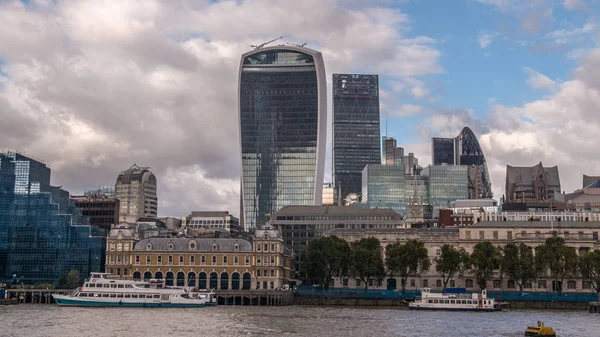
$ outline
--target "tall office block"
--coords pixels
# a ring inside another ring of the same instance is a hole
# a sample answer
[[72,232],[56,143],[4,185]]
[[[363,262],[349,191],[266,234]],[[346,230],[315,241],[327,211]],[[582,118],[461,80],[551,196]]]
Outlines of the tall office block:
[[67,274],[71,270],[79,270],[82,276],[92,271],[102,271],[103,267],[105,242],[103,238],[93,236],[87,220],[69,197],[69,193],[61,188],[50,185],[50,169],[43,163],[18,153],[5,152],[0,155],[0,281],[13,282],[17,281],[29,284],[41,282],[52,282]]
[[382,144],[383,148],[382,155],[382,159],[381,163],[384,165],[400,165],[404,156],[404,147],[397,147],[397,142],[395,138],[386,136],[382,136]]
[[326,139],[327,103],[325,69],[321,53],[306,48],[294,46],[275,46],[277,47],[259,48],[242,55],[239,73],[239,107],[240,141],[242,167],[241,186],[241,218],[246,229],[263,226],[270,215],[284,206],[291,205],[320,205],[322,196]]
[[455,164],[455,138],[441,138],[433,137],[432,140],[432,164],[435,165],[447,164],[451,165]]
[[119,217],[120,221],[125,221],[129,217],[131,221],[135,221],[141,217],[156,217],[158,204],[157,191],[157,181],[155,175],[150,171],[148,167],[139,167],[134,164],[127,170],[120,173],[116,181],[115,190],[116,198],[119,199]]
[[341,197],[344,198],[353,193],[360,195],[362,187],[362,171],[367,164],[381,164],[380,127],[379,96],[378,75],[334,74],[333,79],[333,180],[336,187],[341,193]]

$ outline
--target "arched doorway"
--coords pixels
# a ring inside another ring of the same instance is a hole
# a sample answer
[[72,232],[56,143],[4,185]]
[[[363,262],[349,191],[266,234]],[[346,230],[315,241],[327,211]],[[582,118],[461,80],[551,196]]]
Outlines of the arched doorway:
[[210,272],[210,283],[209,285],[210,289],[216,289],[218,286],[218,275],[216,272],[212,272],[211,274]]
[[155,275],[155,279],[161,280],[163,279],[163,275],[162,272],[158,271],[160,272],[156,272]]
[[185,286],[185,274],[182,272],[178,272],[177,275],[176,285],[179,286]]
[[138,271],[137,271],[133,273],[133,279],[136,280],[140,280],[141,278],[141,273]]
[[244,273],[243,276],[243,280],[242,289],[245,290],[250,290],[251,288],[251,275],[248,273]]
[[229,275],[227,272],[223,272],[222,274],[221,272],[221,285],[220,289],[224,290],[228,290],[229,288]]
[[236,272],[232,274],[232,284],[231,289],[234,290],[239,290],[240,288],[240,274]]
[[204,272],[200,272],[198,277],[199,281],[199,289],[206,289],[207,287],[207,274]]
[[144,280],[147,281],[151,279],[152,279],[152,273],[148,271],[144,273]]
[[195,277],[195,273],[193,272],[189,272],[188,275],[188,279],[187,286],[190,287],[194,287],[196,286]]
[[390,278],[388,279],[387,280],[387,290],[393,290],[397,289],[397,282],[395,278]]
[[169,286],[173,286],[174,284],[174,276],[172,272],[167,272],[166,275],[166,285]]

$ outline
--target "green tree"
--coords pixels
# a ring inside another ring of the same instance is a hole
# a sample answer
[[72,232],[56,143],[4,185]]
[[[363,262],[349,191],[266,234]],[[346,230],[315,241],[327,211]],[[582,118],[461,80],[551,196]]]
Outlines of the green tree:
[[65,276],[63,275],[55,282],[54,287],[54,288],[59,289],[68,289],[67,284],[67,280]]
[[301,270],[305,272],[310,279],[317,281],[323,288],[328,289],[333,278],[338,277],[343,277],[348,276],[350,248],[347,242],[335,236],[323,237],[310,241],[308,245],[302,254]]
[[456,249],[453,245],[446,244],[441,247],[441,254],[434,259],[436,271],[441,275],[443,284],[443,290],[445,290],[450,279],[457,274],[462,274],[468,264],[469,258],[468,253],[463,249]]
[[574,276],[577,271],[578,259],[574,248],[565,245],[564,238],[558,236],[554,236],[547,239],[544,244],[539,245],[536,249],[536,255],[535,260],[539,271],[544,275],[548,269],[554,282],[553,283],[556,290],[560,293],[562,292],[562,285],[566,277]]
[[82,284],[80,277],[80,272],[77,270],[70,270],[66,277],[66,289],[74,289],[78,287]]
[[533,280],[536,276],[535,262],[532,248],[522,243],[518,245],[514,243],[509,243],[502,248],[501,272],[506,275],[516,283],[519,287],[519,291],[522,292],[524,284]]
[[365,238],[351,243],[350,264],[350,275],[360,280],[364,283],[365,290],[367,290],[369,279],[380,283],[385,275],[385,269],[379,240],[375,238]]
[[399,242],[387,245],[385,254],[386,258],[385,263],[390,274],[400,276],[402,291],[404,294],[407,279],[410,275],[414,275],[422,271],[428,270],[431,264],[428,256],[428,252],[423,243],[423,242],[416,240],[410,240],[405,243],[401,243]]
[[494,270],[499,268],[501,258],[498,249],[492,245],[490,241],[483,241],[476,244],[470,256],[469,262],[472,264],[472,271],[475,276],[477,283],[481,290],[486,289],[487,281],[492,278]]
[[600,250],[593,250],[580,257],[579,264],[581,274],[584,280],[589,281],[597,293],[600,302]]

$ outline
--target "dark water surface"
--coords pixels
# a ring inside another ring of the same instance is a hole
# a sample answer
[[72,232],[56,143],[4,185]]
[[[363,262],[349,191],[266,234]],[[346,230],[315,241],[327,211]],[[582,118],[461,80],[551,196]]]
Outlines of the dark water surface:
[[286,307],[242,307],[224,306],[196,309],[154,308],[71,308],[52,305],[18,305],[14,306],[0,306],[0,337],[22,336],[33,337],[42,336],[89,337],[119,336],[136,337],[161,336],[346,336],[522,336],[526,326],[541,320],[555,329],[559,336],[600,336],[600,314],[590,314],[585,311],[511,311],[491,313],[429,312],[388,309],[292,306]]

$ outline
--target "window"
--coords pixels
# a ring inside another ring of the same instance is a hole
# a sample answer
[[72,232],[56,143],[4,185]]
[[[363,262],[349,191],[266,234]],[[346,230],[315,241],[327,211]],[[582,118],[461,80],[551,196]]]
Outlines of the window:
[[257,244],[257,251],[261,251],[261,245],[259,244]]
[[174,248],[173,242],[172,244],[171,241],[168,245],[168,249],[171,250],[175,249]]
[[141,256],[137,255],[135,257],[135,263],[138,264],[140,263],[140,257]]
[[342,286],[347,287],[348,285],[348,279],[346,278],[345,277],[342,281]]
[[411,279],[410,282],[410,287],[416,287],[416,284],[415,279]]
[[234,264],[237,265],[238,265],[239,261],[238,256],[234,256]]
[[428,279],[424,279],[422,282],[423,286],[424,287],[428,287]]
[[484,231],[479,231],[479,238],[480,240],[484,240],[485,238]]
[[212,249],[213,251],[217,251],[218,247],[216,243],[213,243],[212,245]]
[[256,257],[257,265],[259,265],[261,264],[261,256],[258,256]]
[[436,251],[436,256],[440,256],[441,254],[441,249],[437,248]]
[[270,263],[272,266],[275,265],[275,258],[276,257],[272,256],[270,258]]
[[205,256],[203,254],[201,257],[201,264],[205,264],[206,262]]
[[151,258],[148,254],[146,257],[146,264],[151,264]]
[[184,264],[184,258],[181,254],[179,257],[179,264]]
[[455,280],[450,280],[450,286],[451,288],[455,287]]
[[270,277],[274,277],[275,276],[274,269],[271,269],[270,272]]
[[275,244],[271,244],[271,252],[275,252]]
[[471,279],[467,279],[465,282],[466,289],[467,288],[473,288],[473,280]]
[[172,264],[173,262],[173,258],[170,254],[168,257],[168,264]]
[[267,252],[268,250],[268,244],[265,243],[264,246],[264,251]]
[[250,262],[248,261],[250,261],[249,256],[245,256],[245,265],[249,265]]
[[355,286],[357,287],[361,287],[361,281],[360,279],[356,279],[355,282]]
[[499,280],[494,280],[493,283],[493,287],[497,289],[500,289],[501,287],[501,281]]
[[466,237],[466,239],[471,239],[471,232],[469,231],[465,231]]
[[214,254],[212,257],[212,264],[215,265],[216,265],[217,261],[217,258]]
[[494,240],[498,240],[499,234],[499,232],[497,231],[493,231],[493,238]]
[[538,285],[537,283],[538,288],[542,289],[546,289],[547,287],[547,285],[546,280],[538,280]]
[[567,288],[570,289],[576,289],[576,281],[572,280],[569,280],[567,283]]
[[512,235],[512,231],[507,231],[507,238],[508,240],[512,240],[513,239]]
[[227,256],[223,256],[223,263],[225,266],[228,262],[228,260]]
[[436,287],[440,288],[441,286],[442,288],[442,281],[439,279],[437,279],[436,282]]
[[193,256],[190,256],[190,264],[193,264],[191,265],[195,264],[195,256],[191,255]]
[[514,289],[515,287],[515,281],[513,280],[508,280],[507,283],[507,288],[510,289]]
[[268,275],[268,271],[269,270],[265,269],[263,271],[263,277],[267,277]]

